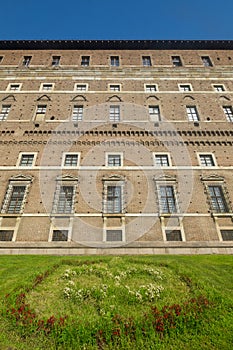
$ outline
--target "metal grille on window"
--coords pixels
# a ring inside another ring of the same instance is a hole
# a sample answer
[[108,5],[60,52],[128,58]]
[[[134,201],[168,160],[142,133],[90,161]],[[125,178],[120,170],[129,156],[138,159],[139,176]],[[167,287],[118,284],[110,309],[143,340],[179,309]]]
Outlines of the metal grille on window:
[[156,165],[159,166],[169,166],[169,160],[167,155],[156,155],[155,157]]
[[70,213],[72,212],[73,202],[73,194],[74,190],[73,186],[61,186],[60,189],[57,205],[57,213]]
[[122,241],[122,230],[107,230],[106,233],[106,241]]
[[78,155],[74,154],[75,155],[71,154],[73,155],[67,155],[65,156],[65,160],[64,165],[67,166],[77,166],[78,160]]
[[199,117],[198,115],[197,108],[194,106],[186,106],[186,110],[188,119],[190,121],[199,121]]
[[121,166],[121,156],[119,155],[108,155],[108,166]]
[[12,230],[0,230],[0,241],[12,241],[14,231]]
[[107,208],[107,213],[121,213],[122,209],[122,205],[121,186],[108,186],[107,189],[107,205],[106,210]]
[[208,186],[208,188],[210,196],[212,208],[215,212],[220,213],[228,212],[228,208],[226,202],[223,192],[222,187],[220,186]]
[[3,121],[7,119],[11,106],[12,105],[3,105],[0,113],[0,121]]
[[233,230],[222,230],[220,231],[222,236],[223,241],[233,241]]
[[162,213],[172,213],[177,212],[176,204],[175,199],[173,186],[161,186],[159,187],[160,195],[160,209]]
[[52,242],[53,241],[67,241],[68,239],[68,230],[53,230]]
[[228,122],[233,122],[233,110],[232,106],[227,106],[223,107],[224,112],[226,116]]
[[116,106],[118,105],[114,106],[110,106],[109,118],[110,122],[116,122],[120,121],[120,106]]
[[72,117],[72,121],[76,122],[78,121],[82,121],[83,117],[83,106],[74,106],[73,109]]
[[11,195],[9,200],[6,212],[9,213],[20,213],[22,206],[26,189],[26,186],[13,186],[12,189]]
[[28,166],[28,167],[32,166],[34,158],[34,155],[26,154],[25,154],[21,156],[20,165],[21,166]]
[[181,231],[179,230],[166,230],[165,232],[166,236],[166,240],[169,241],[182,241]]

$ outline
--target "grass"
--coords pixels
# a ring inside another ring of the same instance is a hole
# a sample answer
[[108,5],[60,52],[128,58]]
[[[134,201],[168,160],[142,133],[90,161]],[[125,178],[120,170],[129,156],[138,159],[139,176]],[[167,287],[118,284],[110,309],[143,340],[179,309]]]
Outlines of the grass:
[[53,256],[0,256],[0,296],[1,300],[0,333],[0,350],[63,349],[71,350],[124,349],[170,349],[174,350],[191,349],[229,350],[233,347],[233,256],[210,255],[212,256],[100,256],[65,257]]

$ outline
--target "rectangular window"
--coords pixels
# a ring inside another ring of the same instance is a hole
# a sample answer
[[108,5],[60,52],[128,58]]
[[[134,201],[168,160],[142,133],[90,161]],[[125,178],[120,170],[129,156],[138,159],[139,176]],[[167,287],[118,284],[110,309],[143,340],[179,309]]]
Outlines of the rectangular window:
[[34,161],[34,154],[22,154],[21,157],[20,161],[19,166],[26,167],[31,167],[33,165]]
[[11,105],[2,105],[2,108],[0,114],[0,121],[2,121],[6,120],[8,116],[10,111]]
[[121,205],[122,199],[121,190],[121,186],[108,186],[107,189],[107,213],[121,213],[122,211],[122,203]]
[[120,85],[118,84],[112,84],[110,85],[109,86],[109,90],[112,91],[120,91]]
[[119,166],[121,166],[122,165],[121,156],[120,154],[109,154],[107,157],[107,165],[110,166],[114,167]]
[[144,67],[147,67],[152,65],[151,61],[151,57],[149,56],[142,56],[142,63]]
[[145,91],[148,92],[156,92],[157,90],[157,86],[154,84],[146,84],[145,87]]
[[53,230],[52,241],[68,241],[68,230]]
[[65,157],[64,162],[64,166],[71,167],[76,167],[78,164],[78,154],[66,154]]
[[83,117],[83,106],[79,105],[75,105],[73,108],[72,115],[72,120],[73,122],[82,121]]
[[110,106],[109,114],[109,118],[110,122],[116,122],[120,121],[120,106],[116,105],[111,105],[113,106]]
[[46,113],[47,106],[45,105],[38,105],[37,108],[35,118],[36,121],[43,121]]
[[111,56],[110,59],[110,65],[113,66],[118,67],[120,64],[119,56]]
[[221,233],[223,242],[224,241],[233,241],[233,230],[222,230],[220,231]]
[[204,66],[207,67],[212,67],[213,65],[209,57],[210,56],[202,56],[201,58]]
[[166,238],[167,241],[182,241],[182,237],[181,232],[180,230],[165,230]]
[[199,117],[198,112],[196,106],[186,106],[186,110],[187,116],[189,121],[199,121]]
[[60,58],[62,57],[59,56],[52,56],[52,66],[59,66],[60,62]]
[[191,91],[192,90],[190,84],[180,84],[179,86],[179,90],[183,92]]
[[20,89],[20,84],[10,84],[8,89],[11,91],[19,91]]
[[232,106],[224,106],[223,109],[224,112],[227,120],[229,122],[233,122],[233,110]]
[[25,194],[26,188],[26,186],[13,186],[12,189],[11,195],[9,201],[6,211],[8,213],[20,213],[22,206]]
[[177,212],[176,204],[175,199],[174,191],[173,186],[169,185],[167,186],[161,186],[159,187],[160,205],[160,209],[162,213],[172,213]]
[[223,85],[213,85],[213,87],[216,92],[220,92],[225,91],[225,89]]
[[212,155],[210,154],[199,154],[199,157],[201,166],[205,166],[207,167],[211,166],[215,166],[214,159]]
[[75,90],[78,91],[87,91],[87,84],[76,84],[75,86]]
[[156,166],[165,167],[170,165],[169,160],[169,156],[166,154],[156,154],[155,157],[155,162]]
[[210,195],[211,204],[212,208],[215,212],[220,213],[228,212],[228,210],[225,198],[223,192],[222,187],[220,186],[214,186],[210,185],[212,186],[208,186],[209,195]]
[[73,199],[74,187],[72,186],[61,186],[60,189],[57,206],[57,213],[70,213],[72,212],[73,204]]
[[14,231],[12,230],[0,230],[0,241],[12,241]]
[[51,91],[53,88],[53,84],[49,83],[44,83],[43,85],[42,83],[41,90],[46,91]]
[[0,64],[2,62],[3,58],[3,56],[0,56]]
[[156,122],[161,120],[160,111],[160,110],[159,106],[149,106],[149,113],[151,121],[152,121]]
[[106,241],[122,241],[122,230],[106,230]]
[[81,59],[81,66],[82,66],[86,67],[90,65],[90,56],[82,56]]
[[182,62],[180,56],[172,56],[172,63],[174,67],[178,67],[182,66]]
[[32,56],[24,56],[23,62],[23,66],[28,67],[30,63]]

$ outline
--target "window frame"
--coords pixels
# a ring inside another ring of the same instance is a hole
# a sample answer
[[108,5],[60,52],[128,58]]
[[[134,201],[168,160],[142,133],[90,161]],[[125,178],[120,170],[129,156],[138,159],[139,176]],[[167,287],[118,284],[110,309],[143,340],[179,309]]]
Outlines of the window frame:
[[82,55],[81,58],[81,64],[80,62],[81,67],[89,67],[90,65],[90,55]]
[[34,121],[39,121],[37,122],[44,121],[46,115],[47,109],[47,104],[38,104],[36,107],[34,118]]
[[[71,120],[73,123],[77,123],[83,121],[84,113],[84,106],[80,104],[78,105],[76,104],[72,106],[72,109]],[[75,109],[77,109],[77,112],[75,112]],[[75,119],[74,117],[75,115]]]
[[[230,212],[230,208],[226,198],[224,189],[222,184],[216,183],[211,183],[206,185],[207,187],[207,191],[211,209],[212,212],[218,214],[228,213]],[[213,196],[211,193],[210,188],[220,189],[220,195],[217,195],[215,192]],[[222,209],[221,210],[221,205],[224,208]]]
[[142,66],[145,67],[151,67],[152,65],[152,60],[151,55],[142,55]]
[[29,67],[30,64],[32,59],[32,56],[26,55],[28,56],[23,56],[23,62],[22,63],[23,67]]
[[[149,105],[148,108],[149,113],[150,121],[155,122],[161,122],[161,113],[160,106],[158,105]],[[152,113],[151,113],[152,109],[154,109],[157,111]]]
[[114,103],[114,105],[110,105],[109,108],[109,117],[108,119],[110,123],[116,123],[120,122],[121,118],[121,108],[119,104],[115,105]]
[[[222,92],[226,91],[226,89],[224,84],[212,84],[212,86],[215,92]],[[221,87],[223,89],[218,90],[218,87]]]
[[[5,121],[7,120],[12,106],[11,104],[2,104],[0,114],[0,122]],[[5,110],[7,111],[4,111]]]
[[57,55],[53,55],[52,58],[52,62],[51,63],[52,67],[56,67],[60,66],[61,56]]
[[[157,92],[158,92],[158,84],[146,84],[145,82],[144,87],[144,92],[148,93]],[[154,89],[151,89],[147,90],[148,88],[149,87],[154,87]]]
[[[226,119],[228,122],[233,122],[233,107],[230,105],[226,106],[222,106],[223,111]],[[231,112],[227,112],[227,109],[231,110],[229,111]]]
[[[163,167],[165,168],[170,167],[172,166],[170,153],[166,152],[153,152],[153,156],[154,166],[157,167]],[[156,159],[157,155],[158,157],[161,156],[166,156],[168,163],[167,161],[167,165],[162,165],[157,164]]]
[[[106,152],[105,155],[105,166],[111,168],[122,167],[123,165],[123,152]],[[112,156],[119,156],[120,160],[120,165],[109,165],[109,157],[111,157]]]
[[[159,207],[159,211],[161,215],[165,215],[167,214],[171,215],[179,212],[179,210],[176,196],[175,185],[170,183],[160,183],[159,185],[158,183],[158,187]],[[162,188],[166,189],[166,196],[162,196],[161,188],[162,190]],[[171,189],[172,196],[167,196],[167,190],[168,190]],[[164,210],[164,209],[166,205],[167,209]],[[166,204],[164,201],[165,198]],[[171,200],[172,202],[169,201]]]
[[[192,86],[189,82],[188,84],[178,84],[179,91],[182,92],[188,92],[193,91]],[[185,87],[188,87],[188,90],[185,90]],[[184,89],[181,88],[184,87]]]
[[[62,156],[62,167],[67,168],[73,169],[79,167],[80,163],[81,152],[64,152]],[[75,165],[67,165],[65,164],[66,160],[67,155],[68,156],[77,156],[77,164]]]
[[[52,91],[53,91],[54,87],[55,84],[53,83],[41,83],[40,87],[40,91],[49,91],[47,92]],[[51,89],[44,89],[44,86],[47,85],[51,86]]]
[[[217,165],[216,159],[214,154],[209,152],[197,152],[198,160],[200,166],[206,168],[212,167],[216,167]],[[202,158],[203,156],[207,156],[212,158],[212,163],[214,164],[210,165],[207,165],[208,161],[207,160],[206,165],[203,164],[201,160],[201,156]]]
[[202,63],[204,67],[213,67],[213,64],[211,58],[207,55],[203,55],[205,56],[201,56]]
[[110,66],[113,67],[119,67],[120,65],[120,56],[116,55],[111,55],[110,58]]
[[[110,84],[112,83],[108,84],[108,91],[115,92],[121,92],[121,84]],[[112,86],[120,88],[117,90],[118,89],[112,90],[111,91],[111,87],[114,87]]]
[[[7,91],[12,91],[16,92],[21,90],[22,84],[23,83],[9,83],[7,89]],[[18,86],[18,89],[11,89],[11,88],[13,85]]]
[[172,66],[175,67],[181,67],[183,66],[183,62],[182,61],[181,56],[177,55],[172,55],[171,58]]
[[[32,168],[34,167],[36,162],[37,152],[20,152],[17,160],[16,166],[22,168]],[[22,157],[28,155],[33,156],[32,164],[30,165],[21,165]]]
[[[189,122],[200,122],[200,119],[198,110],[196,105],[187,105],[185,106],[186,110],[186,115]],[[191,109],[195,110],[193,111],[195,112],[191,112]],[[190,115],[193,118],[191,119],[190,120]],[[189,109],[190,111],[187,110]]]
[[[88,84],[86,83],[75,83],[74,87],[74,91],[83,92],[87,92],[88,90]],[[84,89],[78,89],[78,85],[80,87],[84,87]]]

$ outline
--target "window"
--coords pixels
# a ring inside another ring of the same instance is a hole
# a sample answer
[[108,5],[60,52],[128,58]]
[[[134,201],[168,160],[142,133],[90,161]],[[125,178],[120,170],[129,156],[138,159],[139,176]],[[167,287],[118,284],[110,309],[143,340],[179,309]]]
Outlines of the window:
[[20,84],[10,84],[8,88],[8,90],[13,91],[19,91],[21,86]]
[[121,190],[122,190],[121,186],[116,186],[108,185],[107,188],[107,213],[121,213],[122,211],[122,201]]
[[152,65],[151,61],[151,57],[149,56],[143,56],[142,59],[142,63],[144,67],[147,67]]
[[68,230],[60,230],[56,229],[58,230],[53,230],[52,241],[68,241]]
[[82,56],[81,59],[81,66],[82,66],[86,67],[90,65],[90,56]]
[[180,84],[179,86],[179,90],[183,92],[189,91],[193,90],[191,88],[191,85],[189,84]]
[[3,56],[0,56],[0,64],[2,62],[3,58]]
[[72,186],[61,186],[58,198],[56,213],[71,213],[73,208],[73,201],[74,187]]
[[69,167],[76,167],[78,165],[78,161],[79,157],[78,154],[65,154],[63,165],[64,163],[64,166]]
[[145,87],[145,91],[148,92],[156,92],[157,90],[157,86],[154,84],[146,84]]
[[11,105],[2,105],[2,108],[0,114],[0,121],[2,121],[6,120],[8,116],[10,111]]
[[220,231],[221,233],[223,242],[224,241],[233,241],[233,230],[222,230]]
[[109,90],[112,91],[120,91],[120,84],[113,84],[109,85]]
[[23,62],[23,66],[28,67],[30,63],[32,56],[24,56]]
[[166,154],[155,154],[155,165],[158,166],[162,167],[166,166],[165,167],[170,165],[169,158],[170,157]]
[[216,92],[220,92],[225,91],[225,89],[223,85],[213,85],[213,87]]
[[215,164],[214,159],[212,154],[199,154],[199,157],[201,166],[205,166],[207,167],[211,166],[215,166]]
[[73,108],[72,115],[72,120],[73,122],[82,121],[83,117],[83,106],[79,105],[75,105]]
[[120,64],[119,56],[111,56],[110,59],[110,65],[113,66],[118,67]]
[[52,66],[59,66],[60,62],[60,58],[62,57],[59,56],[52,56]]
[[159,106],[149,106],[149,113],[151,121],[152,121],[156,122],[161,120],[160,114],[160,110]]
[[115,167],[123,165],[122,164],[122,158],[121,154],[108,154],[107,157],[107,166]]
[[53,88],[53,84],[51,83],[44,83],[43,85],[42,83],[41,90],[46,91],[51,91]]
[[199,117],[196,106],[186,106],[186,110],[187,116],[189,121],[199,121]]
[[35,119],[37,121],[43,121],[46,113],[47,106],[45,105],[38,105],[37,107]]
[[179,230],[174,229],[176,230],[165,230],[166,240],[169,241],[182,241],[182,238],[181,231]]
[[26,190],[26,186],[22,186],[14,185],[16,186],[12,186],[11,191],[10,198],[7,205],[6,212],[7,213],[20,213],[21,211],[22,206]]
[[120,121],[120,106],[116,105],[111,105],[113,106],[110,106],[109,114],[109,118],[110,122],[116,122]]
[[233,122],[233,110],[232,106],[224,106],[223,109],[224,112],[227,120],[229,122]]
[[173,186],[169,185],[167,187],[167,185],[165,186],[160,186],[159,189],[159,197],[160,209],[162,213],[172,213],[177,212],[176,203],[175,201],[174,190]]
[[14,231],[12,230],[0,230],[0,241],[12,241]]
[[106,241],[122,241],[122,230],[106,230]]
[[22,154],[20,160],[19,166],[26,167],[30,167],[34,165],[34,158],[35,158],[34,154]]
[[87,91],[87,84],[76,84],[75,86],[75,90],[78,91]]
[[172,56],[172,63],[174,67],[178,67],[182,66],[182,62],[180,56]]
[[228,212],[228,210],[225,198],[223,192],[223,191],[221,186],[212,185],[208,186],[208,188],[209,193],[211,202],[211,206],[214,212],[221,213]]
[[204,66],[207,67],[212,67],[213,65],[209,57],[210,56],[202,56],[201,58]]

